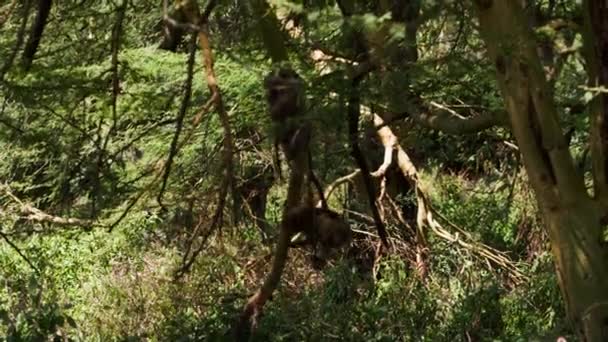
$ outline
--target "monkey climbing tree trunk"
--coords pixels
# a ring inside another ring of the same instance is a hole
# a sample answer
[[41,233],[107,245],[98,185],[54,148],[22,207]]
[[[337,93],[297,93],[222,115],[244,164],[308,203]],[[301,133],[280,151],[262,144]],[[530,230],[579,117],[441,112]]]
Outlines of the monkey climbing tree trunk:
[[508,112],[513,134],[517,141],[528,176],[536,197],[549,237],[559,282],[569,318],[582,339],[588,341],[608,341],[608,249],[602,242],[602,208],[598,201],[588,195],[582,178],[575,168],[560,126],[554,104],[536,50],[532,33],[527,25],[524,13],[517,1],[476,0],[481,34],[487,46],[488,53],[497,70],[496,76]]

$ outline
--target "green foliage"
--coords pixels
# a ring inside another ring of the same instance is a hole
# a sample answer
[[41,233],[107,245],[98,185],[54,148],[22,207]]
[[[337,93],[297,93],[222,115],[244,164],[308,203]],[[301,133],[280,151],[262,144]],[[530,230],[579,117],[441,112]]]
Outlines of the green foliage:
[[[240,199],[266,190],[264,213],[273,237],[282,216],[287,184],[276,181],[271,167],[272,130],[261,85],[270,64],[251,1],[219,1],[209,20],[214,68],[234,137],[235,189],[230,189],[221,231],[207,232],[217,206],[219,185],[226,175],[222,159],[224,132],[217,113],[210,110],[195,127],[191,122],[210,98],[199,50],[196,54],[190,97],[179,141],[183,146],[174,157],[161,206],[158,200],[161,178],[185,95],[187,48],[183,42],[174,53],[158,49],[163,32],[161,3],[129,1],[121,32],[117,68],[118,94],[113,93],[112,39],[118,2],[55,1],[31,70],[21,68],[22,46],[16,46],[24,5],[18,1],[14,12],[0,24],[0,56],[17,55],[0,82],[0,227],[5,238],[0,241],[0,341],[73,340],[222,341],[248,297],[267,272],[272,249],[262,243],[257,227]],[[407,3],[399,1],[341,1],[354,12],[344,17],[336,1],[269,1],[285,28],[277,37],[286,39],[290,62],[306,82],[306,117],[314,123],[312,154],[316,175],[327,185],[356,168],[350,155],[347,104],[351,99],[350,67],[364,59],[355,41],[365,36],[371,58],[382,63],[363,80],[360,91],[362,108],[360,143],[373,170],[383,159],[368,113],[386,113],[396,119],[388,123],[421,173],[421,182],[429,188],[433,208],[481,242],[509,253],[530,280],[514,286],[499,269],[453,243],[429,233],[427,279],[420,281],[410,254],[395,251],[367,269],[364,251],[356,251],[319,272],[310,269],[302,252],[291,253],[282,284],[265,308],[254,341],[411,341],[526,340],[568,333],[554,271],[524,176],[507,129],[498,127],[465,136],[453,136],[424,128],[411,118],[419,100],[445,105],[467,118],[505,107],[496,86],[493,63],[487,59],[473,13],[459,1],[423,1],[414,27],[388,9]],[[585,159],[590,121],[583,113],[590,93],[579,87],[586,82],[585,65],[575,49],[581,42],[576,29],[542,26],[535,31],[540,42],[566,49],[568,57],[553,55],[559,71],[552,82],[562,123],[573,132],[570,147],[582,170],[589,170],[589,158]],[[330,200],[330,207],[362,212],[349,214],[354,228],[369,232],[367,198],[356,184],[339,187]],[[96,220],[93,229],[29,220],[22,204],[4,192],[5,186],[22,201],[52,215]],[[409,247],[413,242],[404,238],[417,219],[404,209],[406,225],[390,225],[391,238]],[[396,189],[395,203],[403,208],[416,208],[415,192]],[[202,249],[188,273],[176,281],[175,272],[197,247]],[[561,4],[553,14],[578,21],[578,5]],[[27,40],[35,13],[31,10],[24,34]],[[245,194],[250,180],[266,184]],[[539,10],[548,11],[551,1],[539,1]],[[5,16],[9,3],[0,5],[0,21]],[[124,218],[109,233],[109,226],[125,213]],[[385,202],[383,216],[394,214]]]

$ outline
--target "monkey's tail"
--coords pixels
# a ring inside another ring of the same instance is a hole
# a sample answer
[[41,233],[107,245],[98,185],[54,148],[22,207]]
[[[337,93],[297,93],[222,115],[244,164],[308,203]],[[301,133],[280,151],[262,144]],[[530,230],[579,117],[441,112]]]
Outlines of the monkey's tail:
[[323,209],[328,209],[328,205],[324,195],[324,191],[322,186],[320,182],[316,176],[313,171],[312,162],[312,155],[310,151],[308,151],[309,174],[310,179],[314,185],[318,193],[321,203]]

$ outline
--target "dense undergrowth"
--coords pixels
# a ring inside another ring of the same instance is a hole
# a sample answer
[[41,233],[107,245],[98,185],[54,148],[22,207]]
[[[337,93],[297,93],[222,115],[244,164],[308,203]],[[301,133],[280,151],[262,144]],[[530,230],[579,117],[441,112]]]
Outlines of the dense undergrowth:
[[[124,25],[117,74],[120,79],[118,95],[112,93],[111,31],[116,7],[105,1],[95,5],[63,3],[45,33],[57,38],[43,40],[38,57],[28,72],[15,67],[2,74],[0,85],[0,332],[0,341],[223,341],[248,297],[256,290],[269,270],[274,243],[263,240],[248,211],[228,195],[223,225],[203,240],[199,228],[211,222],[225,165],[220,162],[224,135],[216,112],[210,111],[195,125],[192,121],[209,99],[201,60],[197,50],[189,103],[185,103],[188,53],[185,40],[174,53],[158,49],[160,9],[145,2],[131,1]],[[389,124],[418,169],[421,182],[434,208],[454,227],[460,227],[476,240],[506,253],[524,277],[516,283],[504,269],[457,243],[427,230],[428,245],[424,255],[425,278],[419,275],[412,240],[416,200],[411,184],[403,184],[394,202],[411,215],[401,224],[387,218],[388,231],[400,245],[377,261],[374,257],[378,241],[363,192],[354,183],[337,190],[329,201],[332,209],[347,210],[352,228],[356,228],[356,246],[320,271],[311,268],[307,251],[293,249],[279,288],[265,308],[253,341],[541,341],[565,336],[572,340],[544,230],[510,133],[501,126],[461,137],[418,126],[409,114],[411,105],[420,99],[454,104],[454,108],[475,116],[486,110],[503,109],[491,63],[486,58],[469,13],[456,1],[440,10],[433,0],[426,5],[418,35],[419,60],[403,63],[390,60],[362,83],[361,145],[373,170],[381,164],[383,156],[368,115],[376,110],[396,115]],[[308,112],[315,128],[312,147],[316,172],[325,185],[355,170],[349,148],[346,107],[350,92],[345,76],[350,71],[342,59],[351,52],[354,30],[387,34],[386,46],[404,39],[403,24],[384,31],[383,24],[390,18],[372,14],[373,1],[349,25],[332,1],[319,1],[308,13],[307,33],[288,40],[292,61],[307,83]],[[222,11],[211,23],[216,74],[235,140],[235,183],[240,186],[261,175],[273,184],[265,204],[265,217],[275,238],[287,187],[272,177],[272,134],[261,84],[270,66],[248,1],[222,2]],[[564,65],[563,79],[554,80],[566,121],[573,127],[571,151],[583,171],[591,163],[586,158],[587,135],[579,130],[589,125],[580,113],[582,68],[575,62]],[[93,226],[61,225],[27,219],[26,205],[55,215],[95,221]],[[185,115],[178,150],[160,200],[160,180],[182,107]],[[16,15],[6,22],[7,33],[0,36],[0,54],[9,55],[16,43],[19,20]],[[309,49],[334,46],[338,57],[311,61]],[[176,278],[187,250],[202,248],[188,272]],[[384,59],[391,60],[391,51],[375,47]],[[440,36],[454,39],[454,43],[438,42]]]
[[[8,244],[2,244],[0,256],[3,284],[1,296],[2,332],[9,340],[40,340],[58,334],[77,340],[222,340],[247,294],[259,281],[268,267],[270,250],[260,246],[252,227],[228,228],[212,242],[197,260],[191,272],[175,281],[174,273],[181,261],[177,248],[161,236],[168,228],[164,221],[143,213],[131,216],[111,233],[99,229],[87,234],[77,230],[48,234],[35,234],[18,245],[40,273],[35,272]],[[379,266],[380,279],[374,282],[372,275],[361,272],[347,259],[339,260],[321,272],[311,270],[302,251],[294,251],[281,288],[266,310],[255,337],[259,341],[299,340],[408,341],[502,340],[509,341],[543,338],[565,332],[562,307],[550,259],[543,247],[533,252],[521,250],[520,260],[526,260],[526,253],[536,253],[531,263],[524,267],[529,279],[524,285],[510,286],[474,258],[445,241],[433,239],[430,261],[431,274],[423,284],[400,256],[384,258]],[[523,217],[513,208],[506,219],[501,197],[493,193],[479,193],[464,186],[480,188],[455,176],[446,176],[434,184],[434,200],[444,213],[460,223],[477,222],[467,226],[477,231],[481,239],[512,250],[518,249],[514,232]]]

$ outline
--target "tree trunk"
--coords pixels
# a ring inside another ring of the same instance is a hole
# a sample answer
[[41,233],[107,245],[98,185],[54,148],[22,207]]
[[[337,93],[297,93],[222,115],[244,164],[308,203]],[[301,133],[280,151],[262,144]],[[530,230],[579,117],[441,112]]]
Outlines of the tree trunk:
[[[585,0],[583,4],[584,18],[585,22],[583,35],[585,48],[586,66],[589,79],[589,87],[608,87],[608,3],[600,0]],[[601,203],[606,217],[608,209],[608,93],[596,93],[589,106],[590,121],[592,125],[590,137],[590,147],[592,158],[594,189],[594,196]]]
[[608,249],[602,242],[601,206],[589,196],[582,179],[576,170],[560,127],[553,99],[538,57],[533,37],[520,4],[516,1],[475,0],[479,16],[481,34],[487,46],[489,56],[497,69],[497,79],[508,112],[513,133],[518,143],[529,179],[535,193],[549,236],[561,290],[565,301],[568,316],[581,338],[586,341],[608,341]]

